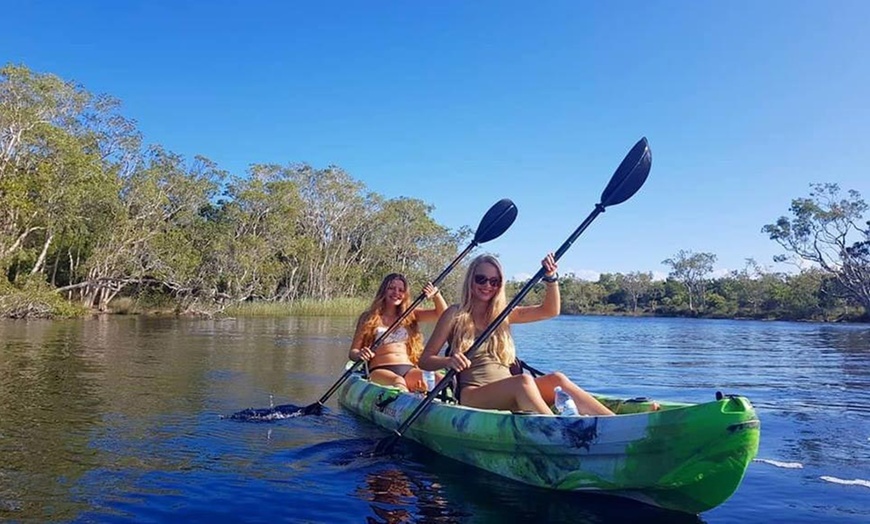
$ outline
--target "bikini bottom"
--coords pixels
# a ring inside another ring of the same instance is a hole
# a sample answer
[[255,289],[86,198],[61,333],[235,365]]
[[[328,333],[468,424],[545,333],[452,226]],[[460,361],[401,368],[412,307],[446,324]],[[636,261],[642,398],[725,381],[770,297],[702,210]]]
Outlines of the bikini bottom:
[[409,364],[401,364],[399,365],[384,365],[372,368],[369,369],[369,374],[376,370],[380,369],[384,369],[392,372],[399,376],[404,378],[410,370],[414,368],[414,366]]

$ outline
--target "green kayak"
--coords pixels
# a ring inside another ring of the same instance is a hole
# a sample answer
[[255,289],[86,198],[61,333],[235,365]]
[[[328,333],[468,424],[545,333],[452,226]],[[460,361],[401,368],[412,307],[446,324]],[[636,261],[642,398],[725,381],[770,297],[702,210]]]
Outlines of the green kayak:
[[[709,510],[725,502],[739,486],[748,465],[757,453],[760,435],[760,422],[750,402],[745,397],[717,395],[718,400],[699,404],[658,402],[660,409],[653,411],[653,403],[645,399],[621,400],[598,397],[618,415],[605,417],[576,416],[570,417],[512,413],[507,411],[484,410],[460,406],[448,401],[433,400],[403,435],[442,455],[520,482],[556,490],[599,491],[626,497],[664,508],[693,514]],[[396,430],[422,400],[422,396],[370,383],[360,375],[353,375],[339,390],[339,403],[345,408],[389,431]]]

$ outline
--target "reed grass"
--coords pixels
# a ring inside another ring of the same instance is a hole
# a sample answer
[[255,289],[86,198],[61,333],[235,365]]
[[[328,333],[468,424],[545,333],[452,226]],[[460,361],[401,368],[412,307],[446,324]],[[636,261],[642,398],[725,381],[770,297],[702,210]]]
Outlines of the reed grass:
[[324,316],[357,316],[370,305],[370,300],[359,298],[336,298],[326,300],[304,299],[288,302],[247,302],[228,307],[223,313],[228,316],[247,317]]

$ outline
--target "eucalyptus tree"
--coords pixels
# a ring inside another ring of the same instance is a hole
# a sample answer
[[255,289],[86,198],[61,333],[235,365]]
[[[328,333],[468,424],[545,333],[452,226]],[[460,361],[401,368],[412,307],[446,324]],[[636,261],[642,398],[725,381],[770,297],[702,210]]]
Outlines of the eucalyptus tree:
[[[846,294],[863,307],[866,316],[870,316],[870,221],[863,222],[863,217],[868,207],[858,191],[850,190],[847,197],[841,197],[839,185],[831,183],[821,184],[811,184],[811,190],[808,198],[793,199],[790,209],[792,218],[782,216],[774,223],[766,225],[761,229],[795,258],[809,262],[837,280]],[[778,255],[774,260],[787,261],[788,255]]]
[[379,284],[383,276],[391,272],[402,272],[421,289],[425,281],[438,274],[445,264],[455,257],[460,245],[472,236],[470,228],[465,227],[454,233],[434,220],[431,216],[434,207],[418,199],[402,197],[380,202],[371,218],[373,224],[367,244],[366,261],[368,287],[370,291]]
[[636,313],[638,308],[639,300],[647,294],[652,287],[652,280],[653,276],[651,272],[642,272],[636,271],[624,275],[620,275],[620,282],[630,301],[630,305],[632,312]]
[[765,302],[769,300],[775,287],[782,284],[785,278],[783,274],[769,271],[762,266],[753,258],[746,258],[744,269],[731,271],[730,279],[733,283],[733,294],[740,310],[753,316],[758,316],[766,313]]
[[25,67],[8,65],[0,69],[0,268],[15,258],[32,275],[45,273],[49,259],[53,259],[52,281],[60,264],[74,264],[71,248],[81,250],[80,241],[99,221],[98,215],[116,195],[116,177],[138,146],[139,137],[132,123],[118,115],[119,101],[104,95],[93,95],[74,83],[64,81],[53,75],[33,73]]
[[598,282],[589,282],[578,277],[571,272],[560,278],[560,292],[562,300],[562,311],[566,314],[581,314],[600,309],[603,307],[605,297],[609,294],[603,285]]
[[687,291],[690,311],[695,311],[695,303],[702,309],[705,307],[706,284],[707,278],[712,272],[714,264],[717,258],[715,254],[705,252],[697,253],[685,250],[681,250],[672,258],[665,259],[662,263],[671,267],[670,277],[681,283]]
[[802,271],[798,274],[789,276],[786,285],[779,289],[781,293],[779,297],[783,316],[792,319],[814,319],[823,316],[824,312],[822,305],[821,290],[826,274],[823,270],[815,267]]
[[206,227],[202,212],[214,198],[224,174],[207,158],[197,157],[189,164],[180,156],[155,146],[150,149],[141,162],[121,183],[120,202],[112,218],[114,226],[95,237],[93,251],[83,267],[83,281],[73,287],[79,288],[84,304],[102,309],[123,288],[132,283],[150,283],[162,286],[183,301],[193,300],[203,289],[202,276],[199,272],[205,247],[199,234]]
[[306,243],[299,233],[302,211],[301,197],[291,168],[274,165],[252,165],[246,176],[232,178],[226,188],[220,206],[220,215],[213,218],[212,225],[215,229],[214,240],[207,264],[208,272],[213,278],[216,292],[231,300],[238,301],[253,298],[269,300],[280,300],[297,297],[300,291],[300,267],[303,257],[298,254],[306,249]]
[[373,240],[372,233],[376,225],[371,217],[378,198],[366,191],[363,183],[352,178],[343,170],[335,165],[319,170],[304,164],[293,167],[293,178],[299,189],[301,205],[297,231],[304,239],[297,254],[301,267],[304,272],[300,281],[303,295],[312,298],[328,298],[336,296],[353,296],[363,270],[364,249],[368,241]]

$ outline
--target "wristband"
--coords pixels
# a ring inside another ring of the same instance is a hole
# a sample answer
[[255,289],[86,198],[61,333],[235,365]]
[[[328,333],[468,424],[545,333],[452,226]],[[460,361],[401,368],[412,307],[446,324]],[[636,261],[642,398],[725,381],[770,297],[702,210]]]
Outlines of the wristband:
[[542,281],[546,283],[552,283],[557,282],[559,277],[558,272],[551,277],[546,276],[546,275],[542,277]]

